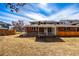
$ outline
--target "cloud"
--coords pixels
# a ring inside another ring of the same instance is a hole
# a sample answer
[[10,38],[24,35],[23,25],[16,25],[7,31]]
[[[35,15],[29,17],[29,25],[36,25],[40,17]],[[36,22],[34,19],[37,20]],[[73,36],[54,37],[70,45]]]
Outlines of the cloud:
[[39,13],[30,13],[26,14],[26,15],[34,19],[34,21],[41,21],[48,20],[47,17]]
[[62,10],[55,14],[48,17],[50,20],[55,20],[59,21],[57,20],[68,19],[70,15],[71,16],[73,17],[72,13],[73,15],[74,13],[79,11],[79,10],[76,10],[75,5],[71,6],[70,6]]
[[[24,15],[31,17],[33,19],[35,20],[33,21],[37,21],[50,20],[59,20],[66,19],[70,19],[70,15],[71,17],[73,13],[74,15],[74,13],[79,11],[79,10],[78,10],[74,7],[77,5],[73,4],[75,5],[69,6],[58,12],[49,16],[46,16],[41,13],[37,13],[33,12],[27,13]],[[48,8],[47,4],[38,4],[39,8],[43,9],[44,10],[49,13],[49,12],[53,12],[51,7],[51,9]],[[55,9],[58,7],[56,7],[53,9],[57,11],[59,9]],[[75,20],[75,15],[74,18]],[[53,6],[54,6],[54,5],[53,4]]]
[[28,18],[17,15],[12,14],[3,12],[0,12],[0,14],[4,15],[5,16],[0,16],[0,19],[6,22],[11,23],[13,21],[23,20],[25,24],[29,24],[30,19]]
[[[49,7],[47,3],[45,3],[43,4],[43,3],[40,3],[36,5],[33,5],[33,4],[30,5],[30,4],[29,5],[26,5],[27,6],[27,8],[25,6],[23,10],[22,9],[20,13],[24,14],[25,16],[27,16],[31,18],[31,20],[33,20],[33,21],[43,21],[43,20],[50,20],[48,19],[48,16],[46,16],[43,13],[39,12],[39,9],[40,11],[43,10],[45,12],[49,14],[49,13],[52,13],[52,9],[53,11],[58,11],[58,9],[53,5],[54,7],[53,8],[49,8]],[[26,12],[28,8],[29,12]],[[26,11],[24,9],[26,9]],[[36,12],[34,12],[35,10]],[[32,11],[31,10],[32,10]],[[30,11],[31,11],[31,12]],[[38,13],[37,12],[38,12]]]
[[[2,14],[0,15],[0,19],[10,20],[11,21],[23,20],[26,23],[30,21],[33,20],[33,21],[45,21],[45,20],[48,20],[49,21],[49,20],[63,20],[63,19],[79,19],[79,13],[78,13],[79,12],[79,9],[76,8],[76,5],[74,4],[72,6],[67,6],[68,7],[62,8],[62,10],[59,9],[57,8],[58,6],[56,6],[56,4],[51,4],[49,5],[48,3],[39,3],[39,4],[28,4],[21,8],[20,8],[20,12],[16,13],[15,15],[14,13],[7,13],[7,12],[2,12],[0,11],[0,14]],[[45,14],[50,14],[50,15],[45,15]],[[4,16],[1,16],[1,15],[4,15]],[[50,5],[52,5],[50,6]],[[44,13],[44,12],[46,12]],[[43,11],[43,12],[42,11]],[[54,12],[55,12],[55,13]]]
[[45,2],[45,4],[41,3],[37,5],[39,6],[38,7],[43,10],[49,13],[50,11],[51,13],[51,8],[50,10]]
[[26,20],[27,18],[17,15],[9,13],[1,12],[0,13],[0,14],[4,15],[5,20],[7,18],[10,20],[14,19],[14,21],[21,20]]
[[24,6],[25,7],[20,8],[20,10],[26,12],[27,13],[32,12],[36,12],[34,13],[39,12],[39,9],[38,4],[35,4],[31,3],[33,4],[29,3]]
[[37,5],[39,6],[38,7],[43,10],[49,14],[50,13],[59,11],[59,10],[54,3],[51,8],[48,3],[43,3],[45,4],[41,3]]
[[8,21],[14,20],[14,19],[2,16],[0,16],[0,20],[5,19],[3,21],[7,20]]
[[79,13],[76,14],[72,15],[71,14],[68,18],[68,19],[75,20],[79,20]]

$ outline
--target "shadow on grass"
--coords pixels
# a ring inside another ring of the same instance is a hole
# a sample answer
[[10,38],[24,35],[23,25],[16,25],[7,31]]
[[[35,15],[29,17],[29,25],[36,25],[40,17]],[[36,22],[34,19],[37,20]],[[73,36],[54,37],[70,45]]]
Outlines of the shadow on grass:
[[79,37],[79,36],[75,35],[77,36],[59,36],[65,38],[69,38],[76,37],[74,38],[78,37]]
[[29,38],[34,37],[36,36],[30,35],[25,35],[23,34],[16,37],[17,38]]
[[16,37],[19,38],[17,37],[22,38],[29,38],[36,37],[36,40],[34,41],[39,42],[66,42],[64,40],[59,37],[54,36],[56,37],[50,36],[42,36],[42,37],[31,35],[21,35]]
[[66,42],[64,40],[59,37],[36,37],[36,41],[39,42]]

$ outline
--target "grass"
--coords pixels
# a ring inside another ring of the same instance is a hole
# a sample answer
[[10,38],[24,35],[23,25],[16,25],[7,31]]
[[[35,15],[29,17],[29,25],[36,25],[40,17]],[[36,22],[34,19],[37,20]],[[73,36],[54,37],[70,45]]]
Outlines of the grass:
[[0,36],[0,55],[3,56],[41,56],[39,55],[44,56],[51,56],[49,55],[58,56],[63,56],[61,55],[70,56],[78,56],[79,54],[79,37],[64,38],[61,37],[61,39],[62,39],[66,42],[37,42],[35,41],[35,37],[29,38],[22,38],[16,37],[20,34],[15,34],[17,35],[5,36]]
[[21,34],[23,32],[16,32],[16,34]]

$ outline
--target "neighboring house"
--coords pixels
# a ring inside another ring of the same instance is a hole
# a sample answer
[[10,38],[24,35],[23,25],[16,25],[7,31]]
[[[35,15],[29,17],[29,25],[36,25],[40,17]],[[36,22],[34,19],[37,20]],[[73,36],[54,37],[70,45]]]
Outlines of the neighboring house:
[[7,23],[0,21],[0,29],[9,29],[9,28],[11,25]]
[[0,21],[0,36],[13,35],[15,35],[16,34],[16,30],[10,29],[11,25],[5,22]]
[[74,25],[75,25],[79,24],[79,20],[60,20],[60,22],[62,22],[69,25],[69,24]]
[[40,22],[42,21],[34,22],[30,22],[31,24],[30,25],[26,25],[25,28],[25,32],[26,30],[27,35],[36,36],[79,36],[79,25],[76,24],[79,24],[78,20],[73,21],[71,20],[66,20],[64,21],[65,20],[57,22],[53,21],[44,21]]

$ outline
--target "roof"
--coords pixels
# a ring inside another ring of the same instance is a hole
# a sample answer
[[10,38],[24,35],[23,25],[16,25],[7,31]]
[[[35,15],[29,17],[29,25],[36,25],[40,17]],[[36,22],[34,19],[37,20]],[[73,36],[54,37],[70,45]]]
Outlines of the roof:
[[1,21],[0,22],[1,26],[2,24],[6,24],[10,26],[11,26],[11,24]]
[[[58,23],[57,21],[34,21],[34,22],[30,22],[31,24],[53,24],[53,23]],[[60,23],[60,22],[59,22]]]
[[[79,27],[79,20],[61,20],[59,21],[42,21],[30,22],[32,24],[29,25],[24,26],[26,27]],[[67,21],[67,22],[66,23],[66,21]]]
[[40,24],[38,25],[43,24],[59,24],[57,25],[63,24],[68,25],[69,24],[73,25],[74,24],[79,24],[79,20],[62,20],[58,21],[39,21],[29,22],[32,24]]
[[79,20],[59,20],[62,22],[68,21],[69,22],[79,22]]

